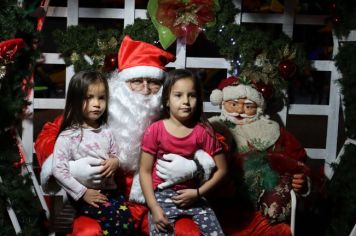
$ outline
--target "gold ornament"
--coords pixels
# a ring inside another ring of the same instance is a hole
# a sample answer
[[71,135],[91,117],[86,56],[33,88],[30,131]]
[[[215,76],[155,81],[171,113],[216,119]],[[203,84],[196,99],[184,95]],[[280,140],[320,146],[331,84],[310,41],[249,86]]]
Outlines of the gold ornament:
[[75,62],[79,61],[80,57],[79,54],[78,54],[75,52],[73,52],[70,57],[70,60],[72,64],[77,63]]

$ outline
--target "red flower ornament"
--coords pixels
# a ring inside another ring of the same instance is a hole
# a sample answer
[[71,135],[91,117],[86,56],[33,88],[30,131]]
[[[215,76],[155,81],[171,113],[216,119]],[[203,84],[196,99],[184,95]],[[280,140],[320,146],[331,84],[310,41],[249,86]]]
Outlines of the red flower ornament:
[[[155,5],[157,8],[152,7],[148,9],[153,20],[160,36],[167,32],[163,32],[168,29],[173,33],[175,37],[179,38],[189,45],[193,44],[205,25],[212,23],[213,24],[215,20],[215,10],[217,9],[218,5],[217,1],[213,0],[150,0],[150,2],[156,2],[148,5],[150,6]],[[163,45],[166,49],[168,46]]]

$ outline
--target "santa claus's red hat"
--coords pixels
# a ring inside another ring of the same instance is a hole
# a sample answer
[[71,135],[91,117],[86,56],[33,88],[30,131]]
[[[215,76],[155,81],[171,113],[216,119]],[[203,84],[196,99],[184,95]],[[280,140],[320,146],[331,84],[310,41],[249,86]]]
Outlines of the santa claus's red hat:
[[119,70],[119,79],[125,81],[136,78],[140,78],[163,79],[165,72],[165,65],[175,60],[175,56],[174,55],[146,42],[132,40],[129,36],[125,36],[120,47],[118,56]]
[[210,100],[213,105],[221,105],[223,101],[234,100],[241,98],[245,98],[256,103],[258,107],[263,108],[264,106],[264,99],[261,93],[254,87],[249,84],[239,84],[239,78],[232,76],[221,81],[217,89],[213,90],[210,96]]

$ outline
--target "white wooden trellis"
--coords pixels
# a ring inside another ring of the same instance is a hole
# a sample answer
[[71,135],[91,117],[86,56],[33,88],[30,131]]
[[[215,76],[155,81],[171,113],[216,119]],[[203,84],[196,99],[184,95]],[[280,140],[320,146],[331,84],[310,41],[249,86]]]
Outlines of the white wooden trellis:
[[[329,174],[333,172],[328,164],[332,163],[336,160],[337,154],[337,139],[339,118],[340,96],[340,89],[336,82],[340,76],[332,60],[317,60],[312,62],[316,69],[320,71],[331,71],[329,105],[306,105],[292,104],[288,109],[284,108],[279,114],[284,124],[287,124],[287,115],[319,115],[328,116],[326,144],[326,148],[322,149],[310,148],[306,149],[308,156],[313,159],[321,159],[325,160],[325,173]],[[62,17],[67,19],[67,26],[78,24],[78,18],[85,18],[123,19],[125,26],[134,23],[135,18],[146,18],[146,9],[135,9],[135,0],[125,0],[124,8],[79,8],[79,0],[67,0],[67,7],[48,6],[47,17]],[[281,24],[283,32],[292,38],[293,34],[293,25],[297,24],[310,25],[323,25],[326,16],[314,15],[295,15],[296,4],[294,0],[285,0],[284,12],[282,14],[250,13],[242,13],[236,16],[235,20],[237,24],[244,23],[254,23]],[[228,61],[223,58],[212,58],[186,57],[186,46],[177,42],[176,54],[177,60],[173,63],[168,64],[168,67],[183,68],[201,68],[230,69],[230,65]],[[23,129],[22,138],[24,145],[25,155],[29,158],[28,162],[32,163],[34,150],[33,145],[33,121],[31,118],[23,121]],[[29,111],[33,112],[37,109],[63,109],[65,104],[64,99],[38,98],[33,98]],[[44,52],[45,64],[65,64],[59,53],[48,53]],[[66,90],[70,79],[74,75],[73,67],[71,66],[66,68]],[[204,108],[206,112],[220,112],[216,106],[212,106],[209,102],[204,102]],[[334,47],[333,56],[338,52],[338,41],[334,36]],[[352,32],[347,40],[356,40],[356,33]],[[241,0],[233,0],[234,4],[241,9]]]

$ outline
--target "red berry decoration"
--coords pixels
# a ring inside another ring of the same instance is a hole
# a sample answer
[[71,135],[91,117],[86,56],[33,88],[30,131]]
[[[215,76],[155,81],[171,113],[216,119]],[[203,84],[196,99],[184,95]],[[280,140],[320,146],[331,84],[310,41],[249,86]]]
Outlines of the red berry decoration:
[[280,62],[278,66],[278,71],[281,77],[282,77],[287,80],[294,76],[296,72],[297,66],[296,68],[296,64],[293,61],[289,60],[284,60]]
[[271,98],[271,97],[273,93],[273,88],[270,84],[266,84],[262,82],[257,82],[255,85],[257,90],[262,94],[265,99],[267,99]]
[[104,63],[104,67],[106,71],[112,71],[116,69],[118,65],[118,61],[117,54],[109,54],[105,56]]

